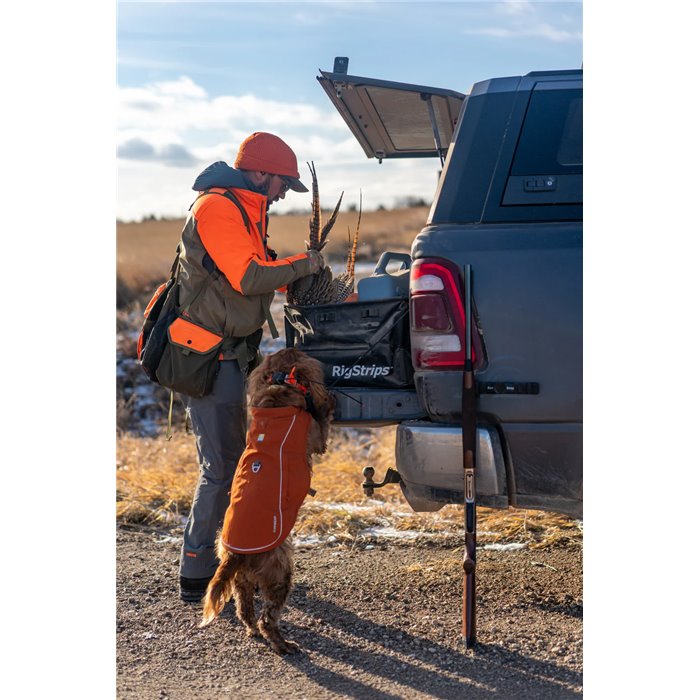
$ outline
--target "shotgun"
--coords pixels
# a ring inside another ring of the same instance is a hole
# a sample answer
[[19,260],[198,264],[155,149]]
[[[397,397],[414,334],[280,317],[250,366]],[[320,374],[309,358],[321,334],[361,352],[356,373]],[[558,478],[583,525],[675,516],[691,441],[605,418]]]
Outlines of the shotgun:
[[472,649],[476,642],[476,597],[475,592],[476,548],[476,480],[475,476],[476,458],[476,390],[472,357],[471,299],[472,293],[471,265],[464,267],[465,298],[465,356],[462,392],[462,429],[464,484],[464,522],[465,530],[463,568],[464,572],[463,581],[462,634],[467,649]]

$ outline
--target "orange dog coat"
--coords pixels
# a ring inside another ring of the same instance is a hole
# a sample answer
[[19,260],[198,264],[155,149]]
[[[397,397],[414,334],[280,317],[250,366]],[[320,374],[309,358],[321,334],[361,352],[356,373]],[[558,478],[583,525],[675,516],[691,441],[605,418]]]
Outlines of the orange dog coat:
[[237,466],[231,490],[230,503],[225,515],[222,533],[222,543],[227,550],[237,553],[257,553],[271,550],[283,543],[291,531],[300,508],[310,487],[310,470],[307,458],[307,439],[311,418],[310,413],[295,407],[277,408],[252,408],[252,425],[248,428],[246,448]]

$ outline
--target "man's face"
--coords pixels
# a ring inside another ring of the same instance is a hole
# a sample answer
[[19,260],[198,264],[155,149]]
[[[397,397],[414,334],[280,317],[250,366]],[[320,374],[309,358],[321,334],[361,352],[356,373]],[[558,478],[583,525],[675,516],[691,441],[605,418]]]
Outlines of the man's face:
[[280,199],[284,199],[286,193],[289,189],[289,184],[283,177],[278,175],[268,174],[267,176],[269,180],[267,188],[267,195],[268,205],[278,201]]

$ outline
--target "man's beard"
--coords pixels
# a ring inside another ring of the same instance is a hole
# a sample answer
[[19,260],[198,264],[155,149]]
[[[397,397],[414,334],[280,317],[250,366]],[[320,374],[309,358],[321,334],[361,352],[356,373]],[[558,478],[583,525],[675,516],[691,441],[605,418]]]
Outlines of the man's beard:
[[268,196],[269,185],[271,181],[271,178],[268,179],[267,183],[263,183],[259,185],[257,185],[251,180],[246,177],[246,182],[249,189],[254,192],[262,195],[266,197],[267,202],[266,206],[268,210],[271,203]]
[[267,197],[268,191],[268,187],[269,183],[265,184],[257,185],[251,182],[249,186],[251,190]]

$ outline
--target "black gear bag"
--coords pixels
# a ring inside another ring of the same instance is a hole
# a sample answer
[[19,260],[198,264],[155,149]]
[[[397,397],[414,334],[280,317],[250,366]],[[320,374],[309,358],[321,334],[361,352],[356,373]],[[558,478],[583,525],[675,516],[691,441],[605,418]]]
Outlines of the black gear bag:
[[342,303],[312,306],[285,305],[286,347],[296,347],[322,363],[327,387],[413,388],[413,368],[411,360],[409,327],[408,298],[393,298],[386,300]]
[[143,369],[151,381],[158,383],[156,372],[166,346],[168,338],[168,328],[177,316],[179,297],[179,289],[177,283],[177,269],[179,261],[180,246],[178,245],[176,257],[171,269],[169,279],[156,289],[144,312],[144,320],[137,344],[137,357]]
[[[151,381],[158,383],[166,388],[200,398],[210,392],[218,370],[218,351],[224,340],[223,336],[218,336],[183,317],[189,307],[212,280],[219,276],[218,270],[213,269],[185,306],[180,305],[178,280],[180,247],[178,244],[177,254],[172,266],[169,279],[158,287],[144,312],[144,321],[137,345],[137,357],[143,369]],[[203,341],[206,347],[200,347]],[[209,337],[214,337],[213,343]],[[185,340],[180,342],[185,335]]]

